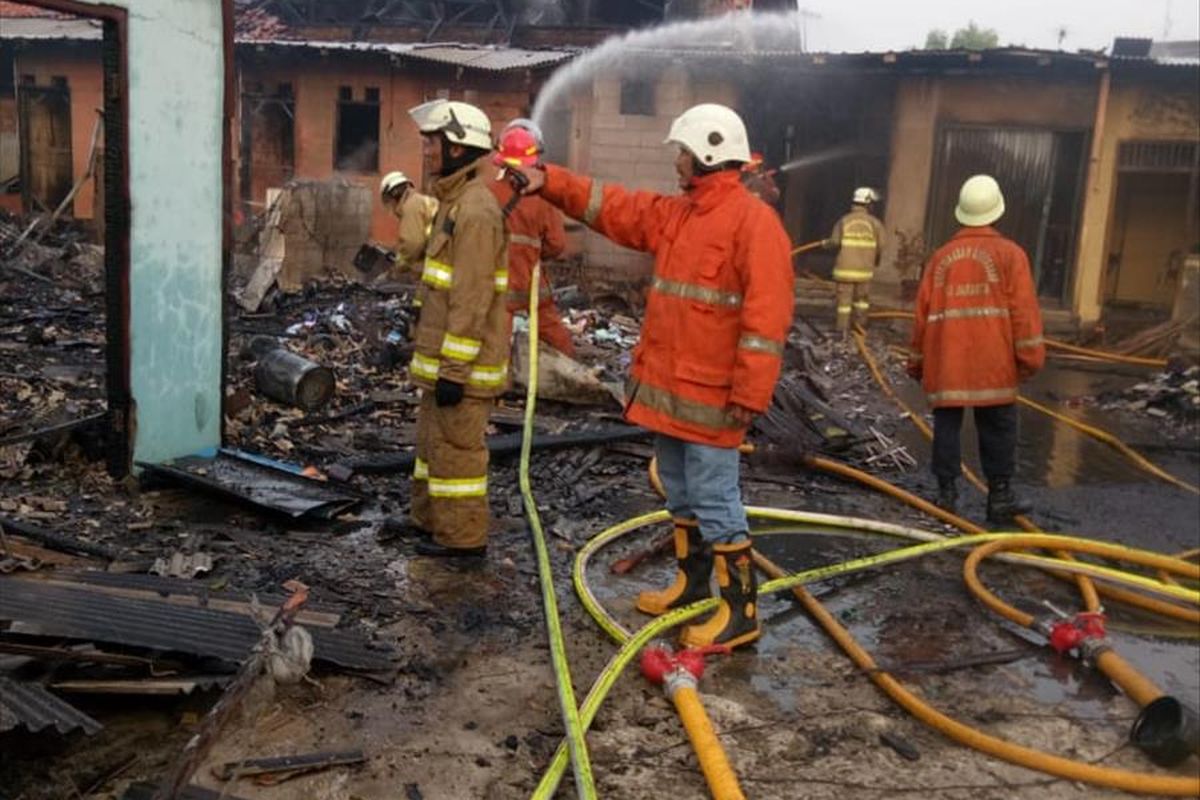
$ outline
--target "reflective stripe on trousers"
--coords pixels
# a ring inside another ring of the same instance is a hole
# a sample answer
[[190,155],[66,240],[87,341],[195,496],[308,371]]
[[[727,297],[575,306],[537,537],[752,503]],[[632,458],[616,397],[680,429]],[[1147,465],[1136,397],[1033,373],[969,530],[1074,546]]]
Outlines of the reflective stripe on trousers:
[[491,400],[465,398],[457,406],[441,408],[435,404],[433,391],[424,391],[418,413],[417,436],[417,460],[414,471],[410,517],[413,524],[431,533],[435,541],[446,546],[464,548],[479,547],[487,543],[489,516],[487,494],[488,453],[484,440],[485,429],[493,404]]

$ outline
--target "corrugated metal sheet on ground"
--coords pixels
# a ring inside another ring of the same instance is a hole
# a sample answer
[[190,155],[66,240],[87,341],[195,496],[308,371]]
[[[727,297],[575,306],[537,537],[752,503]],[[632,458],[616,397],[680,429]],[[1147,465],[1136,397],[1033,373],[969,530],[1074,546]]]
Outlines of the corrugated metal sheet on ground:
[[[155,575],[114,573],[97,570],[80,570],[61,574],[70,581],[115,589],[142,592],[162,597],[175,596],[195,597],[203,608],[209,601],[225,601],[248,604],[252,598],[249,593],[212,589],[203,581],[164,577]],[[332,621],[328,624],[336,624],[336,618],[346,611],[343,605],[315,602],[310,595],[301,610],[301,615],[308,614],[329,617]],[[277,608],[287,599],[283,594],[254,593],[263,608]],[[314,624],[323,624],[323,619]]]
[[6,731],[20,726],[35,733],[52,726],[61,735],[80,729],[89,735],[99,732],[103,726],[95,720],[49,692],[39,684],[22,683],[0,676],[0,731]]
[[267,459],[248,454],[222,450],[214,457],[189,456],[158,464],[139,463],[146,472],[168,480],[194,486],[297,518],[308,516],[330,518],[360,503],[362,499],[349,491],[341,490],[326,482],[306,477]]
[[[34,580],[9,578],[0,583],[0,620],[19,621],[33,625],[43,634],[93,642],[104,642],[171,652],[214,657],[233,662],[243,662],[260,638],[259,626],[249,617],[242,614],[176,605],[161,601],[114,596],[86,588],[44,584]],[[388,653],[369,649],[363,637],[348,632],[318,627],[309,627],[315,647],[315,660],[359,670],[386,670],[392,665]]]

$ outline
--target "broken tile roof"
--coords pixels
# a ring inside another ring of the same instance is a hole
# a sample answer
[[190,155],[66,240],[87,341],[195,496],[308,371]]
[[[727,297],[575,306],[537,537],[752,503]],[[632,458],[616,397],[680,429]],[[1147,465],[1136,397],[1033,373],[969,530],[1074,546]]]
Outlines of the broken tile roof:
[[0,18],[5,18],[0,28],[0,40],[20,40],[39,41],[54,40],[71,41],[98,40],[102,39],[102,25],[98,20],[61,16],[54,17],[34,16],[22,16],[8,19],[0,12]]
[[12,19],[17,18],[66,18],[68,15],[52,10],[5,0],[0,0],[0,18]]
[[237,8],[234,25],[235,37],[238,41],[268,41],[287,37],[289,27],[277,17],[261,8]]
[[52,726],[61,735],[80,729],[91,736],[103,729],[100,723],[49,692],[39,684],[18,682],[5,677],[0,677],[0,732],[21,727],[35,733]]

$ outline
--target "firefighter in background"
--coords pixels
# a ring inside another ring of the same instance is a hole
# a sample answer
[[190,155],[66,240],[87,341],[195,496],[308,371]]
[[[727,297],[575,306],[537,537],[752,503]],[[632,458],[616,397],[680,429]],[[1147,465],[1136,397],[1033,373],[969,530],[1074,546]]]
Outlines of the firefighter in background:
[[421,279],[425,293],[417,328],[410,377],[421,390],[409,525],[425,535],[417,544],[418,554],[482,558],[486,554],[489,520],[487,489],[488,453],[483,436],[494,400],[507,386],[510,322],[505,302],[507,291],[507,241],[501,210],[487,186],[496,172],[491,162],[491,122],[480,108],[459,101],[433,100],[409,110],[421,134],[425,156],[433,179],[431,190],[439,205],[425,252]]
[[763,155],[757,151],[751,153],[750,160],[741,167],[741,181],[748,191],[775,209],[780,199],[780,191],[774,177],[776,170],[770,170],[766,169]]
[[881,261],[885,233],[883,223],[870,213],[871,205],[879,199],[874,189],[861,187],[854,191],[851,210],[836,223],[830,238],[823,242],[825,249],[838,249],[833,275],[836,286],[836,328],[845,338],[848,334],[852,318],[865,327],[869,310],[869,292],[875,269]]
[[540,130],[531,120],[520,118],[509,123],[501,134],[493,162],[502,168],[501,173],[488,184],[503,210],[509,235],[509,286],[507,305],[510,314],[529,310],[529,291],[534,265],[543,261],[539,289],[538,338],[568,356],[574,357],[575,349],[570,332],[565,325],[555,304],[544,261],[556,258],[565,250],[565,230],[560,212],[539,196],[522,196],[514,188],[506,168],[517,166],[532,166],[540,164],[544,143]]
[[934,253],[925,268],[916,303],[909,372],[920,380],[934,414],[933,471],[938,483],[938,504],[950,511],[957,509],[957,479],[961,471],[960,433],[965,408],[973,408],[982,467],[988,482],[987,520],[995,524],[1010,524],[1014,516],[1029,511],[1017,498],[1011,485],[1015,464],[1018,384],[1041,370],[1045,360],[1042,323],[1029,261],[1021,247],[991,227],[1003,214],[1006,206],[999,186],[992,176],[976,175],[964,182],[954,216],[964,227]]
[[751,159],[744,124],[734,110],[715,104],[700,104],[674,119],[666,141],[680,148],[674,163],[683,194],[670,196],[644,191],[631,191],[555,167],[516,167],[530,180],[529,188],[618,244],[654,254],[655,262],[639,343],[633,354],[626,418],[657,433],[655,450],[672,517],[678,569],[673,586],[638,596],[637,607],[645,613],[661,614],[711,595],[710,582],[715,575],[720,604],[710,619],[685,629],[681,639],[686,646],[747,644],[760,636],[757,593],[746,515],[739,492],[739,447],[753,418],[768,408],[779,372],[793,311],[794,283],[789,240],[776,213],[746,190],[740,180],[740,166]]
[[395,216],[399,223],[397,242],[394,250],[395,262],[404,269],[413,268],[419,271],[438,205],[437,200],[416,190],[411,180],[402,171],[393,171],[383,177],[380,187],[382,205]]

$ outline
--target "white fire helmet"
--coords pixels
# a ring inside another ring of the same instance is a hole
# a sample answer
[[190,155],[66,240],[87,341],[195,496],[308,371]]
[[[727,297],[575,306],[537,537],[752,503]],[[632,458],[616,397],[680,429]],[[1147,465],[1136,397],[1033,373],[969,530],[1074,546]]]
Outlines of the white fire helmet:
[[694,106],[683,113],[673,121],[668,135],[664,142],[677,144],[688,150],[702,165],[713,166],[725,162],[749,162],[751,157],[745,125],[739,115],[728,107],[717,104],[706,103]]
[[382,179],[380,186],[380,195],[387,196],[405,184],[411,184],[412,182],[403,172],[399,171],[388,172]]
[[868,187],[859,187],[854,191],[852,203],[856,204],[867,205],[876,202],[880,199],[879,194],[872,188]]
[[962,186],[955,212],[956,219],[965,226],[974,227],[987,226],[999,219],[1005,213],[1005,202],[1000,188],[996,180],[991,175],[976,175],[969,178]]
[[490,151],[492,146],[490,121],[485,113],[477,107],[464,102],[436,99],[411,108],[408,112],[422,134],[442,133],[449,142]]

